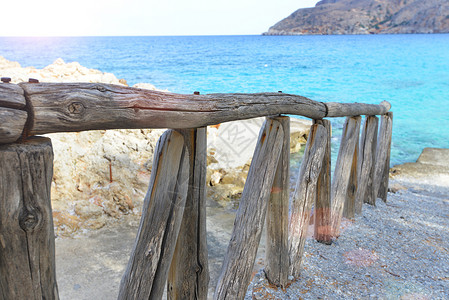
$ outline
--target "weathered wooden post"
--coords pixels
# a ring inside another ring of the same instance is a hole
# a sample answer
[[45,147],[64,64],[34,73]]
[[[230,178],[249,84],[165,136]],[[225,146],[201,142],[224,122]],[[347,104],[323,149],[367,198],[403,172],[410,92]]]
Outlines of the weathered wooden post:
[[330,121],[322,119],[324,120],[314,120],[315,123],[323,125],[326,129],[327,133],[327,138],[321,171],[317,183],[317,195],[315,204],[314,223],[314,236],[317,241],[326,244],[332,244],[331,217],[331,142],[332,130]]
[[356,193],[358,189],[358,161],[359,151],[358,134],[357,136],[357,141],[355,145],[350,174],[345,202],[343,210],[343,215],[345,218],[353,220],[355,217],[355,211]]
[[358,141],[361,119],[360,115],[355,117],[348,117],[345,122],[342,134],[340,147],[335,169],[334,174],[334,178],[331,189],[332,205],[331,213],[332,215],[332,227],[334,237],[338,237],[339,235],[341,220],[343,212],[345,200],[347,193],[351,172],[353,165],[354,152]]
[[378,122],[378,118],[375,116],[367,116],[365,120],[364,126],[360,142],[360,157],[358,165],[359,183],[358,189],[356,195],[356,204],[355,208],[357,214],[361,214],[363,203],[367,203],[375,206],[376,195],[373,188],[373,181],[375,161],[377,142]]
[[0,286],[0,298],[5,300],[14,299],[59,299],[55,273],[55,248],[53,223],[50,196],[51,184],[53,173],[53,153],[50,139],[41,137],[33,137],[22,143],[9,144],[0,146]]
[[311,128],[306,146],[298,180],[292,201],[291,213],[289,221],[289,275],[298,278],[300,274],[300,269],[309,222],[312,205],[315,201],[317,196],[317,183],[320,175],[324,157],[327,147],[327,129],[323,126],[315,123]]
[[273,119],[267,119],[261,129],[244,189],[242,195],[234,224],[230,242],[224,260],[222,269],[215,292],[214,299],[243,299],[251,279],[251,275],[265,219],[268,201],[271,191],[283,142],[283,132],[282,125],[277,121]]
[[391,149],[392,129],[393,123],[393,112],[389,112],[381,116],[381,122],[379,134],[379,139],[377,151],[376,156],[376,160],[374,180],[374,193],[385,202],[387,198],[388,187],[389,179],[390,155]]
[[277,167],[275,176],[268,205],[266,220],[267,231],[266,262],[265,273],[269,282],[277,286],[286,287],[288,280],[288,225],[289,203],[289,187],[290,141],[290,118],[285,116],[273,117],[273,119],[279,122],[282,126],[284,132],[282,150]]
[[127,268],[121,281],[118,299],[161,299],[163,294],[179,231],[183,216],[184,208],[187,195],[189,166],[185,147],[183,135],[173,130],[167,130],[160,138],[155,150],[149,188],[144,201],[142,216],[135,242]]
[[184,137],[186,147],[188,151],[188,158],[190,167],[188,189],[184,212],[174,254],[169,271],[167,294],[168,299],[207,299],[209,278],[208,259],[208,255],[206,239],[206,197],[205,193],[206,175],[207,139],[206,128],[200,128],[196,129],[190,129],[180,130]]

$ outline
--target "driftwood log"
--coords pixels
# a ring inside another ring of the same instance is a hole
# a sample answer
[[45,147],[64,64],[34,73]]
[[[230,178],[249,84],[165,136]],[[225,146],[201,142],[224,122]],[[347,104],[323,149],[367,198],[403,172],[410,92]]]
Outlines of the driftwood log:
[[230,241],[225,258],[214,296],[214,299],[244,299],[245,294],[249,285],[259,243],[265,219],[267,207],[283,142],[283,132],[282,125],[273,119],[267,119],[261,129],[256,148],[254,153],[245,185],[239,205]]
[[317,183],[317,195],[315,204],[314,219],[314,236],[317,241],[326,244],[332,244],[331,217],[331,193],[330,195],[331,187],[331,142],[332,130],[330,121],[326,120],[314,120],[314,123],[323,125],[326,129],[327,133],[327,141],[320,175],[319,175]]
[[173,258],[170,266],[167,289],[167,299],[207,299],[209,278],[208,259],[208,255],[206,239],[206,197],[205,193],[207,145],[206,128],[199,128],[197,129],[187,129],[179,131],[184,135],[185,144],[188,151],[188,159],[190,168],[189,175],[188,189],[184,212]]
[[[27,103],[28,117],[26,132],[30,135],[58,132],[68,132],[101,129],[182,128],[197,128],[229,121],[265,116],[283,114],[299,115],[315,119],[321,119],[325,117],[332,117],[351,116],[363,114],[373,115],[384,114],[390,109],[391,105],[385,101],[378,105],[356,103],[352,104],[340,103],[322,103],[301,96],[281,93],[230,94],[186,95],[146,90],[115,85],[91,83],[23,83],[18,86],[11,84],[0,84],[9,87],[0,89],[0,107],[11,108],[12,100],[8,100],[8,104],[2,99],[9,99],[25,97]],[[10,132],[23,131],[18,124],[11,124]],[[20,88],[24,91],[21,97]]]
[[282,149],[276,171],[268,205],[266,220],[267,232],[266,261],[265,274],[270,283],[283,288],[287,286],[288,280],[288,218],[289,210],[290,178],[289,172],[290,156],[290,117],[282,116],[284,117],[274,117],[273,119],[279,122],[282,126],[284,135]]
[[24,143],[0,146],[0,299],[6,300],[13,299],[32,299],[36,300],[47,299],[59,299],[55,273],[55,247],[53,223],[50,196],[51,183],[53,172],[53,153],[50,138],[35,137]]
[[381,116],[381,121],[379,133],[379,139],[377,151],[376,156],[376,161],[374,179],[374,193],[385,202],[387,198],[388,187],[389,179],[390,155],[391,149],[392,129],[393,123],[393,112],[389,112]]
[[356,203],[355,210],[357,214],[361,214],[363,203],[367,203],[375,206],[376,195],[374,192],[373,184],[375,160],[377,143],[378,123],[378,118],[375,116],[367,116],[364,125],[360,142],[360,157],[358,165],[359,183],[356,195]]
[[136,239],[129,262],[121,281],[118,299],[161,299],[164,291],[183,215],[189,181],[188,176],[189,167],[182,134],[172,130],[168,130],[160,138],[155,150],[149,188],[144,201],[142,216]]
[[316,199],[317,195],[317,183],[320,175],[324,157],[327,147],[327,130],[324,126],[317,124],[312,125],[301,165],[299,176],[292,201],[291,213],[289,223],[289,274],[295,278],[299,278],[300,273],[300,269],[308,228],[312,206]]
[[333,236],[338,237],[339,236],[341,220],[343,214],[344,206],[353,164],[354,153],[359,136],[361,117],[357,116],[358,117],[348,117],[345,122],[341,139],[340,147],[334,173],[334,178],[332,182],[331,190],[332,206],[331,213]]

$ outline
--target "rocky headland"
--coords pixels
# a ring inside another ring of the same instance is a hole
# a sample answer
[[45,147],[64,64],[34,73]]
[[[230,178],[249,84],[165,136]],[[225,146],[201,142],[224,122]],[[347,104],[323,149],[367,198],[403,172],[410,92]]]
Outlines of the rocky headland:
[[343,34],[371,34],[424,33],[449,33],[449,2],[444,0],[323,0],[317,3],[315,7],[299,9],[270,28],[264,35],[320,35]]

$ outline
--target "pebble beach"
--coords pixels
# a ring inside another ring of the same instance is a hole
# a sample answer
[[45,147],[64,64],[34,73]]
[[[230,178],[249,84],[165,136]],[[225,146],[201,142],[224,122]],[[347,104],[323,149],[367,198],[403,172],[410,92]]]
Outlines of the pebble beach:
[[[332,245],[317,244],[311,231],[305,247],[301,277],[284,289],[273,287],[265,278],[263,270],[264,262],[264,237],[261,242],[252,280],[245,299],[449,299],[449,160],[445,159],[448,150],[441,149],[442,155],[397,167],[391,169],[390,190],[386,204],[378,198],[376,206],[364,205],[362,214],[353,220],[343,220],[341,235]],[[64,185],[64,189],[76,189],[75,195],[68,190],[57,190],[57,184],[51,192],[62,197],[54,203],[61,220],[56,220],[56,260],[58,286],[61,299],[117,299],[120,280],[126,266],[139,223],[141,200],[129,203],[130,198],[142,198],[150,170],[152,150],[160,132],[143,132],[132,136],[132,145],[108,150],[121,152],[111,158],[99,160],[99,165],[113,161],[126,167],[132,164],[142,177],[132,184],[138,192],[127,195],[120,186],[108,185],[110,178],[106,175],[104,187],[79,184],[75,187]],[[209,259],[211,277],[209,293],[211,299],[213,294],[234,221],[235,207],[217,199],[217,194],[213,192],[207,203],[207,215]],[[22,74],[20,65],[8,65],[18,71],[16,80],[25,81],[32,74],[41,76],[42,81],[68,81],[77,73],[76,81],[106,82],[126,85],[126,81],[117,79],[114,75],[87,69],[75,63],[70,64],[72,71],[64,73],[66,64],[59,60],[42,72],[31,67]],[[209,183],[213,175],[218,176],[217,184],[227,175],[222,166],[209,174]],[[56,180],[64,181],[61,176],[74,176],[79,170],[74,169],[61,174]],[[105,132],[91,143],[97,146],[110,134]],[[136,158],[145,146],[147,162]],[[74,149],[81,159],[89,158],[84,150]],[[107,195],[118,194],[119,189],[124,196],[118,200]],[[115,134],[106,145],[113,145],[118,138]],[[54,142],[65,150],[64,139]],[[146,135],[145,145],[137,144]],[[235,168],[244,167],[245,162],[234,165]],[[85,168],[99,168],[87,163]],[[155,89],[150,85],[142,85],[148,88]],[[305,133],[298,129],[302,138]],[[229,198],[235,199],[237,192]],[[105,175],[100,172],[96,178]],[[88,182],[87,177],[80,179]]]
[[392,183],[396,185],[400,184],[402,188],[394,193],[389,193],[386,204],[378,198],[376,206],[364,205],[362,215],[353,220],[344,220],[342,234],[331,246],[318,243],[312,237],[307,241],[301,278],[294,282],[285,290],[270,287],[261,270],[255,277],[246,299],[449,299],[449,185],[445,186],[420,185],[403,179]]
[[[390,182],[390,190],[386,204],[378,199],[376,206],[364,205],[362,214],[354,220],[342,220],[342,235],[331,245],[325,245],[314,241],[311,231],[306,242],[301,278],[293,282],[285,289],[277,288],[269,284],[264,275],[264,237],[262,238],[254,271],[254,276],[245,299],[416,299],[449,299],[449,185],[416,184],[416,178],[403,176]],[[61,299],[116,299],[121,277],[124,271],[138,225],[138,218],[128,217],[116,223],[96,231],[78,235],[74,238],[60,238],[56,240],[57,275]],[[216,202],[208,201],[207,214],[209,262],[211,278],[208,298],[212,299],[213,293],[232,228],[234,212],[219,206]]]

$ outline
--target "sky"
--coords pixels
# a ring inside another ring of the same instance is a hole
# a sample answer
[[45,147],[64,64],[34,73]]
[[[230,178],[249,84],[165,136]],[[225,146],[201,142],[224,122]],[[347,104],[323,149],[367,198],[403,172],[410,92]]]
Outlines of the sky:
[[235,35],[260,34],[279,21],[300,8],[314,6],[318,0],[228,0],[224,1],[210,0],[55,0],[12,0],[3,2],[0,11],[0,36],[93,36],[154,35]]

